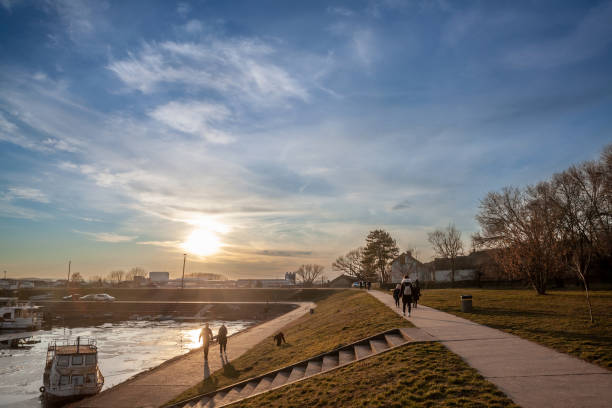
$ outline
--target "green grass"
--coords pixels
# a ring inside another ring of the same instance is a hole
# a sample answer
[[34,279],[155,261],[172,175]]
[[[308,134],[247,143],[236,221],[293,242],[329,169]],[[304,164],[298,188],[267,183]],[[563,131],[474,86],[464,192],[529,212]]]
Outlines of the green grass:
[[217,372],[204,381],[173,399],[173,402],[183,400],[195,395],[212,391],[218,388],[292,364],[391,328],[411,326],[409,322],[401,318],[373,297],[361,291],[346,290],[337,292],[325,299],[318,302],[314,314],[305,315],[283,329],[287,343],[277,348],[271,338],[264,339],[245,354],[228,364],[223,371]]
[[417,343],[401,347],[386,353],[347,366],[232,405],[233,408],[278,407],[469,407],[517,407],[503,393],[468,366],[457,356],[438,343]]
[[[579,291],[551,291],[546,295],[537,295],[533,290],[459,289],[435,289],[422,291],[421,303],[491,327],[505,331],[607,368],[612,368],[612,291],[596,291],[591,293],[594,317],[597,321],[594,325],[590,323],[584,293]],[[460,294],[473,294],[473,313],[460,313]]]

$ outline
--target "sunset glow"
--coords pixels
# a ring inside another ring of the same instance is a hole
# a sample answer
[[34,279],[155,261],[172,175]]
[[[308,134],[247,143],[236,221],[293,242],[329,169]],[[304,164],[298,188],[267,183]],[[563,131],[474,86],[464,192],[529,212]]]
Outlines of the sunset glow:
[[190,254],[204,257],[205,256],[211,255],[217,252],[221,246],[221,242],[218,236],[212,231],[205,229],[197,229],[193,231],[182,245],[182,247],[186,252]]

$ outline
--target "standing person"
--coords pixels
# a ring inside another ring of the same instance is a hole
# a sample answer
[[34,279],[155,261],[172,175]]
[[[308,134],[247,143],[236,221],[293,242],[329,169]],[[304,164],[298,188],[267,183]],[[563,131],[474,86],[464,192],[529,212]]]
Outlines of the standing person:
[[371,283],[369,280],[367,283],[367,290],[370,290],[371,288]]
[[411,312],[412,294],[412,285],[407,275],[402,281],[401,288],[403,308],[403,314],[406,315],[406,306],[408,306],[408,315],[409,317]]
[[203,344],[204,358],[206,362],[207,360],[209,348],[209,347],[213,337],[212,331],[209,326],[208,321],[205,325],[205,327],[201,330],[198,341],[200,341],[200,339],[203,339]]
[[418,279],[416,279],[413,288],[413,306],[416,310],[418,303],[418,301],[420,297],[420,287]]
[[222,325],[218,331],[217,338],[220,348],[220,354],[221,354],[225,353],[227,356],[227,350],[226,352],[227,344],[227,334],[228,332],[226,327],[223,323]]
[[395,301],[396,308],[399,308],[400,304],[400,300],[401,286],[400,284],[397,284],[393,292],[393,297]]

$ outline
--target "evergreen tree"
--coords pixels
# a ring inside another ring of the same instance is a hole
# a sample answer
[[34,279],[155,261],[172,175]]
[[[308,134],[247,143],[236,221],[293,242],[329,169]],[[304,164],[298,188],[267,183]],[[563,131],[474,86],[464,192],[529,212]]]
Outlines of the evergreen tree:
[[377,229],[369,233],[366,239],[366,245],[363,250],[362,263],[364,271],[372,273],[376,273],[379,277],[381,282],[385,283],[389,281],[389,265],[399,254],[399,249],[395,241],[387,231],[381,229]]

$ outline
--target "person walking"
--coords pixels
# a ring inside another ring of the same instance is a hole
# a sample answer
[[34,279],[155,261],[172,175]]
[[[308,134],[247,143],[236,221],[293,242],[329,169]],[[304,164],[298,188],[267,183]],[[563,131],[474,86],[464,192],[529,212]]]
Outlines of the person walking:
[[400,298],[401,288],[401,284],[397,284],[393,292],[393,297],[395,301],[396,308],[399,308],[400,304]]
[[403,314],[406,315],[406,306],[408,306],[408,316],[410,317],[411,310],[412,296],[412,285],[410,280],[406,274],[404,279],[402,280],[401,289],[403,308]]
[[206,362],[208,359],[208,355],[210,344],[212,340],[213,336],[212,331],[209,326],[208,321],[205,325],[205,327],[201,330],[198,341],[203,340],[203,344],[204,358]]
[[413,306],[416,310],[418,303],[418,301],[420,297],[420,291],[421,293],[420,285],[418,279],[416,279],[414,284],[413,287],[413,296],[412,294],[413,300]]
[[224,354],[227,355],[227,335],[228,331],[226,325],[222,324],[218,331],[217,338],[220,348],[220,354],[226,353]]

